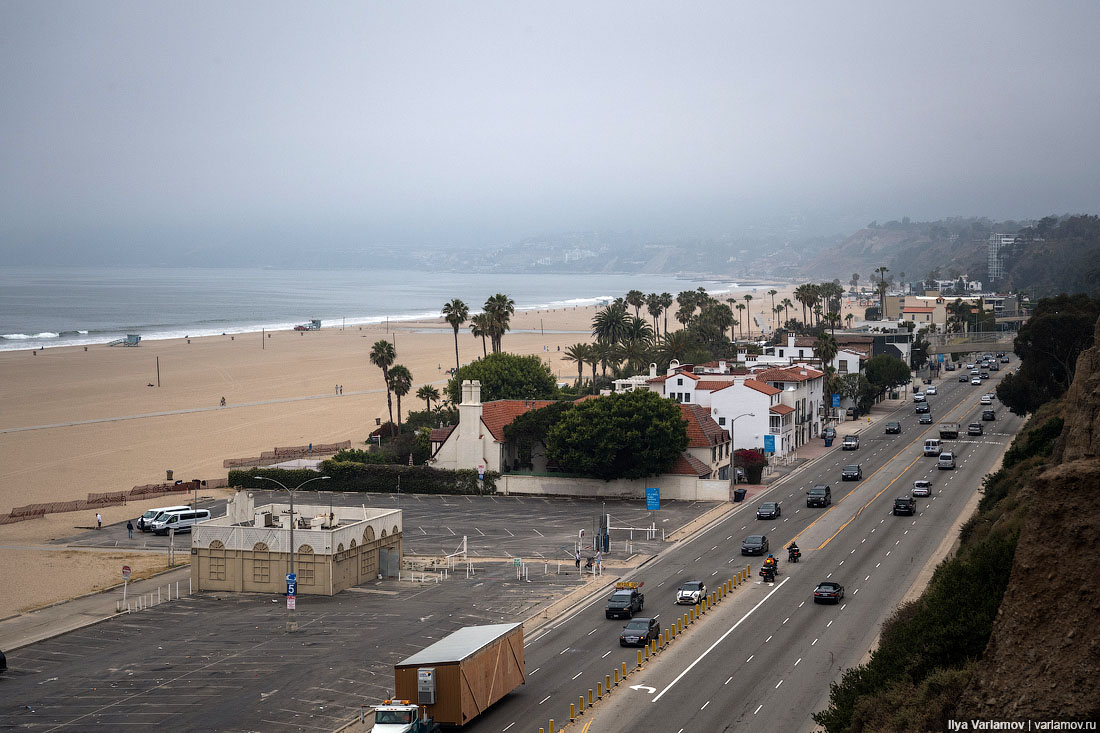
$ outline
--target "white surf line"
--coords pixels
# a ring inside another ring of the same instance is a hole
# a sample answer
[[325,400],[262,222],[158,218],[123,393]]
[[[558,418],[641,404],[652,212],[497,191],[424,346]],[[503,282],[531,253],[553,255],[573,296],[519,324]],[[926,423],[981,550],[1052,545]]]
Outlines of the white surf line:
[[788,576],[773,589],[707,649],[680,673],[674,680],[652,699],[652,702],[656,702],[723,641],[753,613],[757,610],[791,578]]

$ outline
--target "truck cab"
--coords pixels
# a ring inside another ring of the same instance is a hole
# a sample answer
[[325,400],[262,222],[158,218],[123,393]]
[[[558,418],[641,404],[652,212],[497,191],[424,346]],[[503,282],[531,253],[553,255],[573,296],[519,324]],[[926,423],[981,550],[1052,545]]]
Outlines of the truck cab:
[[605,610],[605,617],[609,619],[622,617],[629,619],[633,618],[634,614],[642,612],[644,605],[644,595],[640,590],[642,583],[630,581],[620,581],[615,584],[616,590],[608,600]]
[[407,700],[387,700],[375,707],[374,733],[419,733],[436,729],[429,720],[420,720],[418,706]]

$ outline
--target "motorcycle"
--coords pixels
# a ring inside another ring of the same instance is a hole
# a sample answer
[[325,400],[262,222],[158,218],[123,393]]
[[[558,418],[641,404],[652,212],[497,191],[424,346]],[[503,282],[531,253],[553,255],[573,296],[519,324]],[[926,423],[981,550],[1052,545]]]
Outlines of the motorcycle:
[[799,549],[793,548],[788,550],[788,561],[793,563],[797,563],[801,557],[801,553]]
[[761,568],[759,573],[765,582],[774,582],[776,573],[776,569],[771,566],[765,566]]

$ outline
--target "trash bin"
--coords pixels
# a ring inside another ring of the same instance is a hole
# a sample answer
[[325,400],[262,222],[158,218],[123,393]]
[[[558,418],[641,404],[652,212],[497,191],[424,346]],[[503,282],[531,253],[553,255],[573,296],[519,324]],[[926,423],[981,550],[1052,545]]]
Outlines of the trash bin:
[[825,437],[824,442],[825,447],[831,447],[834,439],[832,438],[826,438]]
[[734,502],[742,502],[745,498],[746,493],[746,489],[738,488],[734,490]]

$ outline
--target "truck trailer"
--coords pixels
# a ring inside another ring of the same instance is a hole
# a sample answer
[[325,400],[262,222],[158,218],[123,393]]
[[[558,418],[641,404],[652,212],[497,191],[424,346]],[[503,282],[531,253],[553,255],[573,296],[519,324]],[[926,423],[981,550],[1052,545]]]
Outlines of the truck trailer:
[[523,630],[521,623],[464,627],[395,665],[395,696],[419,707],[422,718],[430,718],[435,725],[456,728],[466,724],[525,681]]
[[960,431],[960,423],[954,423],[946,422],[939,425],[939,435],[941,439],[957,439]]

